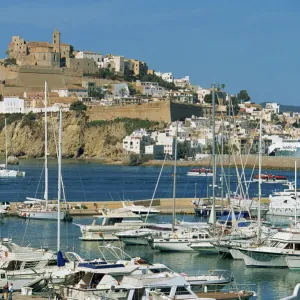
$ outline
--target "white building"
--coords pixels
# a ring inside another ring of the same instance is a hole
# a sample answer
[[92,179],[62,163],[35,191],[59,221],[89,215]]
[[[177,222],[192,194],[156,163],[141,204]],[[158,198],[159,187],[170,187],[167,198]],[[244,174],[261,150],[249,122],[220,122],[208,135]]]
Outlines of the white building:
[[164,149],[164,153],[170,155],[168,156],[172,156],[174,152],[174,148],[175,144],[174,141],[174,137],[172,136],[167,135],[166,132],[153,132],[151,136],[152,136],[152,139],[154,139],[156,145],[163,145]]
[[102,60],[102,55],[100,53],[85,51],[79,51],[75,53],[75,58],[80,59],[89,58],[94,60],[98,67],[100,67]]
[[114,84],[113,96],[114,95],[116,97],[125,97],[130,95],[130,92],[127,84],[125,83],[122,83],[118,84]]
[[118,56],[110,54],[109,54],[102,58],[102,62],[100,65],[101,68],[108,68],[113,71],[122,74],[124,74],[124,56]]
[[88,90],[87,88],[79,87],[72,85],[67,85],[66,87],[58,89],[53,90],[50,92],[57,92],[60,98],[61,97],[78,97],[76,98],[84,97],[82,98],[88,97]]
[[144,128],[133,132],[130,136],[126,136],[123,140],[123,149],[129,152],[132,152],[138,154],[144,154],[145,152],[145,146],[151,145],[152,143],[151,137]]
[[161,73],[163,72],[155,72],[155,75],[162,78],[163,80],[168,82],[171,83],[173,82],[174,78],[171,72]]
[[184,88],[190,86],[190,80],[189,76],[185,76],[184,78],[174,79],[174,82],[175,86]]
[[158,85],[158,83],[154,82],[143,82],[137,81],[136,84],[137,82],[136,86],[141,86],[143,87],[143,91],[141,92],[145,95],[150,96],[162,96],[166,95],[168,91],[164,88]]
[[272,113],[279,114],[280,106],[279,104],[273,102],[271,103],[266,103],[265,108],[266,111],[271,111]]
[[197,91],[196,92],[198,97],[198,101],[201,103],[204,103],[204,99],[206,95],[210,94],[211,90],[210,92],[210,89],[207,89],[199,87]]
[[11,114],[14,113],[24,113],[25,109],[25,106],[24,99],[22,99],[18,97],[4,97],[2,101],[0,101],[0,113],[6,114],[5,113]]

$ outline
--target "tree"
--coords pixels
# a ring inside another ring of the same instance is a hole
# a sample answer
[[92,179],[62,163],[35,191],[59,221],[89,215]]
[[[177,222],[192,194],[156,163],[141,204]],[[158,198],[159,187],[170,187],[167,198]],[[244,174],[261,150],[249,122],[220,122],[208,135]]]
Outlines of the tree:
[[89,92],[89,97],[92,97],[100,99],[104,98],[105,94],[105,92],[99,87],[97,87],[95,88]]
[[9,56],[10,50],[9,49],[5,51],[5,53],[8,57]]
[[119,94],[122,96],[120,97],[124,97],[125,96],[127,92],[126,88],[122,88],[119,90]]
[[87,110],[87,106],[81,101],[77,101],[72,103],[71,102],[70,109],[70,110],[75,111],[85,111]]
[[3,96],[4,95],[0,94],[0,101],[3,101]]
[[3,64],[5,67],[11,65],[16,65],[17,63],[16,64],[16,59],[14,58],[6,58],[3,63]]
[[250,101],[251,99],[251,98],[248,94],[247,90],[242,90],[237,94],[237,98],[241,104],[241,102]]
[[238,98],[236,96],[232,96],[231,95],[230,100],[227,106],[227,113],[231,115],[236,115],[238,114],[240,110]]
[[108,79],[115,80],[116,78],[116,74],[113,72],[108,68],[100,68],[98,72],[98,76],[103,79]]
[[128,88],[129,88],[130,95],[134,96],[135,95],[140,95],[141,94],[139,90],[138,90],[134,87],[132,85],[128,84]]
[[186,159],[184,158],[189,157],[193,156],[192,150],[189,142],[187,141],[183,141],[185,142],[179,142],[177,145],[177,154],[179,159]]
[[212,104],[212,93],[208,94],[206,94],[204,98],[204,102],[207,103]]

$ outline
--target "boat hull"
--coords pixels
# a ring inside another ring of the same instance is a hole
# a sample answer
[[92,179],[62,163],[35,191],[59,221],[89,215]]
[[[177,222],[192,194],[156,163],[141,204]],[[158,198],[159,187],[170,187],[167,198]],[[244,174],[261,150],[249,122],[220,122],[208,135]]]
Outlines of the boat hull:
[[165,240],[159,241],[155,241],[150,242],[151,247],[156,250],[172,252],[195,252],[195,250],[187,245],[193,241],[190,241],[182,242],[175,239],[171,239],[168,241],[163,241]]
[[25,176],[25,172],[13,170],[0,170],[0,178],[8,178],[23,177]]
[[[38,211],[22,210],[18,210],[17,212],[17,216],[24,219],[44,220],[57,220],[58,218],[58,212],[56,211]],[[66,212],[60,212],[60,220],[64,221],[65,220],[67,219],[67,215]]]

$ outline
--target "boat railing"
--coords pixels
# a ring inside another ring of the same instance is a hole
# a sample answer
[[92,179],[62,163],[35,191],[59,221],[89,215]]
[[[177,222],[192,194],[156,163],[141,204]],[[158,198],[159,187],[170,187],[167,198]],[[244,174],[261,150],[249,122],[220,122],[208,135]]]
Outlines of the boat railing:
[[[252,283],[244,283],[238,284],[234,281],[224,286],[221,290],[223,293],[236,292],[252,292],[254,293],[254,297],[257,293],[257,285]],[[204,285],[197,291],[194,292],[201,292],[206,293],[215,292],[218,290],[218,286],[206,286]]]
[[186,276],[193,277],[202,276],[206,276],[204,277],[208,280],[217,277],[220,279],[228,279],[231,281],[235,280],[234,279],[233,273],[231,271],[227,270],[215,269],[216,270],[202,271],[198,271],[197,273],[193,274],[189,274],[181,273],[181,275]]

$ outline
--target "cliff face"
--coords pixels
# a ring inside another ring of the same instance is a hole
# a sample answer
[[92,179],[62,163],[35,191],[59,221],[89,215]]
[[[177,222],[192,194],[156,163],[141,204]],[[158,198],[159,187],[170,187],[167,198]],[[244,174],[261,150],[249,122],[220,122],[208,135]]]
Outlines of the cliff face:
[[[122,140],[126,135],[126,128],[124,122],[118,122],[104,123],[99,126],[89,126],[88,119],[85,114],[77,113],[63,113],[63,156],[68,157],[92,157],[99,158],[111,161],[117,160],[121,160],[124,156],[122,148]],[[42,113],[38,115],[34,115],[30,118],[20,115],[15,118],[7,117],[7,137],[9,155],[33,157],[40,157],[44,155],[44,117]],[[56,148],[58,136],[58,128],[59,126],[57,113],[48,117],[48,137],[49,153],[52,157],[56,155]],[[4,117],[0,117],[1,134],[0,135],[0,154],[5,155],[5,140]]]

